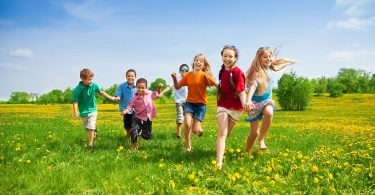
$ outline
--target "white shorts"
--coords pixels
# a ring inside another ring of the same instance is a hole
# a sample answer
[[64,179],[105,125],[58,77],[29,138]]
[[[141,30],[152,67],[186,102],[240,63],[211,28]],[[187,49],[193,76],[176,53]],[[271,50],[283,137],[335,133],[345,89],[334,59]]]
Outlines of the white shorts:
[[83,125],[86,130],[88,129],[95,130],[96,128],[97,114],[98,116],[97,112],[92,112],[94,113],[91,113],[87,116],[86,117],[82,117],[82,119]]
[[222,107],[218,106],[220,107],[217,107],[217,112],[216,117],[218,118],[220,115],[225,114],[229,115],[230,116],[232,121],[237,122],[239,121],[242,114],[242,111],[240,110],[233,110]]

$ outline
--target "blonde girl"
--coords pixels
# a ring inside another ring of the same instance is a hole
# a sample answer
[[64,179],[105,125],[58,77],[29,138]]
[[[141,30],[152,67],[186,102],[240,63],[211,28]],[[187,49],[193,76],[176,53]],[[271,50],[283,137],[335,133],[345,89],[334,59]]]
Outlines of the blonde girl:
[[[249,153],[253,145],[256,138],[258,137],[259,145],[259,149],[266,149],[265,138],[271,125],[274,111],[275,111],[275,104],[272,98],[272,92],[271,79],[269,75],[269,71],[278,71],[284,68],[288,65],[295,63],[295,61],[287,59],[276,59],[278,51],[273,52],[269,47],[260,47],[257,51],[248,71],[246,81],[249,87],[245,108],[248,113],[248,117],[246,120],[250,122],[250,133],[247,139],[246,149]],[[263,119],[261,129],[260,126],[260,120]]]
[[210,64],[207,58],[203,54],[199,54],[194,57],[192,65],[193,70],[189,72],[178,82],[176,77],[176,73],[172,73],[172,77],[174,84],[175,89],[179,89],[183,86],[188,86],[188,93],[185,105],[184,116],[184,127],[185,147],[186,151],[190,152],[192,148],[190,135],[191,131],[199,136],[199,137],[203,135],[203,131],[201,127],[201,123],[203,122],[206,112],[206,106],[207,102],[206,93],[206,89],[208,86],[212,86],[216,85],[216,81],[214,79],[211,74]]
[[218,169],[221,169],[223,164],[223,158],[225,149],[225,145],[226,139],[233,129],[236,123],[239,121],[242,114],[243,106],[246,100],[245,85],[245,75],[243,71],[238,67],[236,63],[238,59],[238,50],[235,46],[225,45],[221,51],[222,63],[221,69],[219,73],[218,98],[217,96],[217,116],[218,128],[216,148],[216,164]]

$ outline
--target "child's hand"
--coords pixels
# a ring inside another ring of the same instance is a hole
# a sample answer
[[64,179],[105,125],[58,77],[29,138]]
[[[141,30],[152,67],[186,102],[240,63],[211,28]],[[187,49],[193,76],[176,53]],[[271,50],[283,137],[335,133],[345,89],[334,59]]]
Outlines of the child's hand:
[[113,100],[111,101],[120,101],[120,97],[113,97]]
[[171,75],[172,79],[176,79],[177,77],[176,78],[176,73],[172,73]]
[[119,114],[123,115],[127,114],[129,111],[130,110],[126,109],[124,110]]
[[78,112],[74,112],[74,119],[78,119],[79,117],[79,116]]

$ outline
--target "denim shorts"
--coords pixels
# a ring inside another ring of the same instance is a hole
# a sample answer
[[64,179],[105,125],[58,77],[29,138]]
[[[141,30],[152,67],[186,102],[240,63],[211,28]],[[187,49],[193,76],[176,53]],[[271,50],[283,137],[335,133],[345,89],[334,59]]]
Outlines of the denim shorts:
[[184,113],[191,113],[193,114],[193,118],[197,119],[202,122],[204,119],[206,111],[206,105],[201,103],[194,103],[186,102],[185,104],[185,108]]

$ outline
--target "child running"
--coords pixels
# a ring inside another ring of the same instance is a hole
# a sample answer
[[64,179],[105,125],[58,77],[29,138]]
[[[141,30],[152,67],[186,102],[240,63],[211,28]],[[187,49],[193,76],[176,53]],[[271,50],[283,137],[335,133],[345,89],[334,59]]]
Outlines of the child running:
[[96,128],[97,114],[98,116],[97,110],[97,106],[96,97],[97,93],[113,101],[118,101],[120,98],[110,96],[103,90],[101,88],[97,83],[93,82],[94,73],[89,69],[84,68],[80,72],[80,76],[81,80],[78,85],[74,88],[73,93],[73,104],[74,118],[76,119],[79,117],[81,117],[84,127],[88,134],[88,149],[93,152],[94,146],[94,140],[96,136]]
[[[248,91],[245,109],[248,111],[248,117],[246,120],[250,122],[250,133],[247,139],[246,149],[249,153],[256,139],[258,136],[259,146],[260,149],[266,149],[265,139],[272,122],[273,114],[276,109],[275,103],[272,99],[272,79],[270,76],[269,71],[278,71],[284,68],[288,65],[294,64],[295,61],[287,59],[277,59],[276,57],[278,52],[274,52],[268,47],[260,47],[257,51],[248,71],[246,80],[249,87],[249,91]],[[263,118],[261,130],[259,123]]]
[[245,75],[241,69],[236,65],[238,58],[238,49],[234,46],[225,45],[221,52],[222,59],[222,63],[221,69],[219,73],[219,80],[217,102],[217,111],[218,131],[216,149],[216,165],[218,169],[221,169],[223,164],[223,159],[225,148],[225,143],[227,136],[229,136],[235,125],[239,121],[242,114],[243,106],[246,102],[245,83]]
[[[115,96],[120,98],[119,106],[120,112],[123,112],[126,108],[132,99],[135,95],[136,89],[134,81],[135,81],[136,77],[136,71],[133,69],[128,69],[125,74],[126,82],[123,83],[119,85],[117,89],[116,88]],[[128,113],[123,115],[123,121],[126,138],[130,139],[130,130],[134,116],[135,115],[133,110],[132,110]]]
[[190,135],[191,131],[199,136],[203,136],[203,131],[201,127],[201,123],[203,122],[205,116],[207,100],[206,95],[206,87],[211,86],[217,85],[215,80],[211,75],[210,69],[210,65],[207,58],[203,54],[199,54],[194,57],[192,66],[193,70],[189,72],[178,82],[177,80],[176,73],[172,73],[172,77],[174,84],[175,89],[179,89],[183,86],[188,86],[188,94],[185,106],[184,117],[185,115],[185,128],[184,132],[185,142],[185,148],[187,152],[190,152],[192,148]]
[[138,136],[142,136],[143,139],[147,140],[151,139],[152,135],[152,120],[156,115],[156,111],[153,100],[158,97],[158,93],[159,93],[162,86],[160,83],[158,86],[157,92],[154,92],[147,89],[147,80],[143,78],[137,79],[136,85],[137,91],[134,98],[130,102],[125,110],[120,113],[124,115],[127,114],[134,109],[135,113],[135,117],[133,119],[130,131],[130,135],[133,150],[138,148],[138,144],[137,140]]
[[[187,96],[187,92],[188,90],[186,86],[179,88],[178,90],[173,87],[174,94],[174,98],[176,110],[176,135],[175,133],[176,138],[180,139],[181,135],[181,127],[183,123],[184,119],[184,109]],[[179,71],[180,75],[176,78],[178,83],[186,74],[189,70],[189,66],[187,64],[183,64],[179,66]],[[166,87],[158,96],[162,96],[172,88],[169,86],[173,86],[173,80],[171,85]]]

